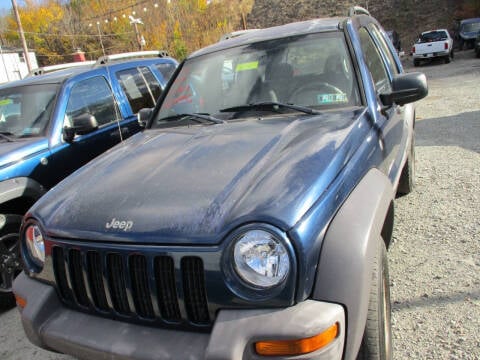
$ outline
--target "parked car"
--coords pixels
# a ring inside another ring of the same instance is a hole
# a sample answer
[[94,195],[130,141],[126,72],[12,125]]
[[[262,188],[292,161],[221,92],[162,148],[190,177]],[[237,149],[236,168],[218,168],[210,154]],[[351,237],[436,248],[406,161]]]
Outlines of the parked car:
[[[22,217],[31,205],[58,182],[93,158],[141,129],[136,117],[138,110],[146,106],[153,106],[177,64],[175,60],[157,51],[154,57],[140,59],[140,56],[152,55],[152,52],[119,54],[103,57],[95,64],[60,66],[38,69],[34,73],[45,75],[33,76],[0,86],[0,308],[10,307],[15,304],[11,288],[14,277],[21,270],[18,252],[18,235]],[[66,69],[59,71],[52,71],[61,67]]]
[[462,50],[466,46],[467,49],[470,49],[474,47],[474,43],[480,29],[480,18],[471,18],[469,19],[465,19],[460,22],[458,30],[459,49]]
[[414,66],[419,66],[421,62],[425,60],[430,61],[433,59],[443,58],[446,63],[450,63],[454,56],[453,41],[447,29],[439,29],[437,30],[422,32],[412,48],[412,51]]
[[414,102],[427,94],[426,77],[420,73],[404,73],[399,59],[378,22],[368,15],[354,15],[344,18],[318,19],[249,32],[192,53],[179,67],[156,107],[139,112],[140,121],[148,120],[147,129],[91,162],[55,187],[29,210],[22,227],[21,243],[25,272],[16,279],[14,288],[25,332],[34,345],[86,359],[116,358],[143,359],[263,359],[267,356],[278,359],[392,359],[388,265],[386,250],[391,240],[395,194],[410,192],[414,183]]

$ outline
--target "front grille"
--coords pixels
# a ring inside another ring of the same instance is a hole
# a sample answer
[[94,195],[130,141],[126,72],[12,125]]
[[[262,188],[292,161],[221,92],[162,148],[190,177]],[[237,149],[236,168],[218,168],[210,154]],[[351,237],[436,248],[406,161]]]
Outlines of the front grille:
[[115,252],[103,250],[85,250],[54,245],[52,251],[52,260],[58,293],[62,301],[69,306],[85,311],[97,313],[106,316],[139,322],[159,323],[168,326],[210,326],[211,322],[205,285],[205,273],[202,259],[195,256],[185,256],[177,259],[164,255],[152,255],[145,253]]

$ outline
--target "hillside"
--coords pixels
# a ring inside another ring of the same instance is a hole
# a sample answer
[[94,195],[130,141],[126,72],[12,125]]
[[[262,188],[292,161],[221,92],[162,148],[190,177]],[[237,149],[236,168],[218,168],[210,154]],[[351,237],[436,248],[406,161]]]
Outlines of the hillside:
[[297,0],[293,5],[291,0],[256,0],[251,12],[247,17],[248,28],[268,27],[290,22],[304,20],[318,17],[339,16],[345,15],[349,7],[356,5],[365,6],[373,16],[378,19],[386,30],[395,29],[400,35],[404,49],[407,53],[420,32],[436,28],[448,28],[453,34],[455,27],[455,20],[464,17],[472,17],[479,16],[478,1],[473,5],[465,5],[469,1],[439,0],[422,1],[414,0],[369,0],[365,1],[333,0]]

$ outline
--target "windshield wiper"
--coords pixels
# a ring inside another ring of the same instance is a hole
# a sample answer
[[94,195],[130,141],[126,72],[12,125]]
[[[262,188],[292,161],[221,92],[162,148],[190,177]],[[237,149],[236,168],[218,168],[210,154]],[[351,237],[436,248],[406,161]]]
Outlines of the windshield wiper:
[[182,120],[185,118],[190,118],[195,121],[200,122],[199,119],[209,121],[218,124],[226,123],[226,121],[221,119],[216,118],[208,114],[202,113],[184,113],[182,114],[178,114],[167,117],[158,120],[160,121],[164,121],[168,122],[169,121]]
[[9,142],[11,142],[16,141],[10,137],[12,136],[16,136],[13,133],[9,132],[0,132],[0,138],[7,140]]
[[309,107],[298,105],[286,103],[274,102],[257,102],[259,103],[254,103],[236,106],[227,108],[220,110],[220,112],[237,112],[253,110],[265,111],[269,111],[276,110],[275,107],[279,107],[286,108],[302,112],[307,114],[318,115],[322,113]]

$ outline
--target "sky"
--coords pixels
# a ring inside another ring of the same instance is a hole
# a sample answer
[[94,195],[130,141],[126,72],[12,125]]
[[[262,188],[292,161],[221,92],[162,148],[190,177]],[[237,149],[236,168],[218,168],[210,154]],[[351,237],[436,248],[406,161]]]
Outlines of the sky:
[[0,11],[8,10],[11,9],[12,5],[11,0],[0,0]]

